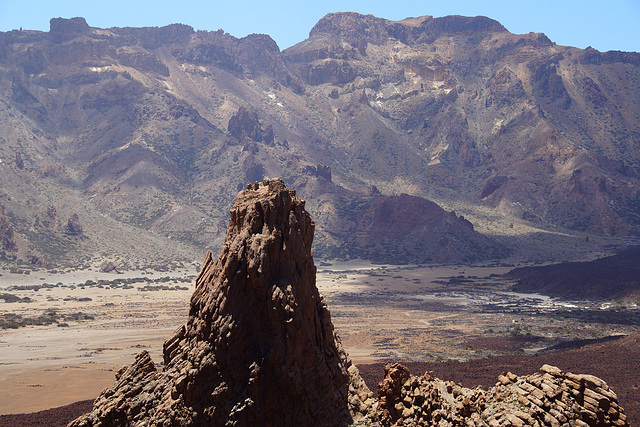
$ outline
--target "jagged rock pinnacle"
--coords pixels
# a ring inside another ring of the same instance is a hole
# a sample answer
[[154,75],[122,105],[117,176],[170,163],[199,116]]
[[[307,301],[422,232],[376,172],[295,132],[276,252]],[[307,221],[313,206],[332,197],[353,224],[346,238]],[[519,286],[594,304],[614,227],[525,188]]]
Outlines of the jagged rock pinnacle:
[[95,402],[93,411],[73,422],[72,426],[107,425],[283,425],[348,425],[366,416],[373,403],[372,396],[342,348],[335,334],[328,309],[315,284],[316,271],[311,253],[314,225],[301,200],[278,179],[249,185],[238,196],[232,209],[224,245],[216,261],[209,251],[197,280],[187,323],[175,331],[164,343],[164,372],[157,372],[148,354],[141,352],[133,365],[121,371],[113,388],[105,390]]

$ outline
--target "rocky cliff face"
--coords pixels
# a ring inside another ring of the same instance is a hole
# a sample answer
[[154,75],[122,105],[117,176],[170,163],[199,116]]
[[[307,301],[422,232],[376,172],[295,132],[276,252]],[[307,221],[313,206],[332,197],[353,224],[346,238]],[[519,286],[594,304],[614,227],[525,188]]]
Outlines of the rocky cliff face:
[[342,348],[333,328],[327,307],[315,284],[315,268],[311,254],[314,225],[301,200],[285,187],[281,179],[251,184],[239,194],[232,209],[224,245],[218,258],[214,260],[209,251],[197,280],[187,323],[166,340],[164,347],[164,370],[158,372],[147,353],[141,353],[134,364],[120,371],[115,387],[104,391],[96,401],[92,412],[74,422],[72,426],[107,425],[327,425],[337,426],[351,424],[371,412],[372,396]]

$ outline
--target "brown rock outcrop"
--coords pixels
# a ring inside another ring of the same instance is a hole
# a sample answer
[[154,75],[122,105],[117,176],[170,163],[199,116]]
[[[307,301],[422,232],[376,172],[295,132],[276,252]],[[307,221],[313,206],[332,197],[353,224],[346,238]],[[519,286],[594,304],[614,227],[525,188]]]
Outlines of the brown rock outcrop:
[[177,329],[164,343],[164,371],[157,371],[147,352],[139,353],[134,364],[119,371],[115,386],[102,392],[90,413],[72,422],[71,426],[126,425],[275,425],[336,426],[347,425],[366,417],[373,406],[373,397],[342,348],[333,328],[327,307],[315,284],[315,268],[311,254],[314,224],[303,203],[280,179],[250,185],[239,194],[232,209],[224,245],[216,261],[209,251],[197,280],[187,324]]
[[231,135],[239,141],[248,138],[256,142],[272,145],[274,141],[274,134],[271,125],[266,124],[261,124],[256,112],[250,111],[241,106],[237,112],[229,119],[228,126],[228,130]]
[[79,236],[83,235],[83,228],[80,222],[79,217],[78,215],[74,213],[68,220],[67,222],[66,233],[70,235],[74,235]]
[[11,224],[5,214],[5,210],[4,206],[0,204],[0,247],[10,251],[14,251],[18,249],[15,240],[13,228]]
[[343,426],[361,422],[378,426],[458,425],[475,426],[560,426],[627,426],[626,417],[614,392],[600,379],[590,375],[575,375],[545,364],[539,373],[520,377],[508,372],[501,374],[495,386],[486,391],[480,388],[470,389],[434,377],[431,371],[418,378],[399,364],[387,365],[385,378],[378,386],[379,401],[375,399],[344,351],[334,330],[327,307],[315,284],[316,271],[311,254],[314,224],[302,201],[279,180],[249,184],[237,197],[231,212],[224,245],[216,261],[208,251],[196,284],[188,320],[164,342],[164,370],[158,371],[147,351],[138,354],[134,363],[117,372],[115,386],[104,390],[95,402],[92,411],[72,422],[69,426],[180,425],[248,426]]
[[407,369],[397,364],[386,366],[386,378],[380,383],[378,391],[380,399],[377,411],[382,426],[453,425],[478,426],[628,426],[626,416],[619,406],[616,394],[600,379],[590,375],[576,375],[545,364],[538,373],[520,377],[508,372],[501,374],[495,386],[486,391],[480,388],[468,389],[449,381],[443,381],[434,377],[431,371],[421,377],[411,376]]

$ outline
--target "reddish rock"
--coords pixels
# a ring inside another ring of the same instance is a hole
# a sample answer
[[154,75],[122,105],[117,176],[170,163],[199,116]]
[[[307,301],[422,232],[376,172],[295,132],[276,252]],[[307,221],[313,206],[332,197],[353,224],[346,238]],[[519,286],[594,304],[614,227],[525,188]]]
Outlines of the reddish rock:
[[304,203],[278,179],[250,185],[239,194],[232,209],[224,245],[216,261],[209,251],[197,280],[187,323],[178,329],[164,343],[164,371],[157,371],[147,352],[139,354],[134,364],[120,371],[115,386],[104,391],[96,401],[91,412],[70,424],[74,426],[149,424],[154,425],[319,425],[338,426],[351,424],[367,416],[373,404],[372,395],[343,350],[333,328],[327,307],[315,284],[315,268],[311,254],[314,224],[304,207]]

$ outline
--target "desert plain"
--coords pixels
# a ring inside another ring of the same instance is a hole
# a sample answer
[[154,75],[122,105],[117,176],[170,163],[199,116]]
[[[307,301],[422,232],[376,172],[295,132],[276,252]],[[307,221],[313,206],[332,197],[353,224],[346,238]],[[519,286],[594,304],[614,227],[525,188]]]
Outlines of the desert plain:
[[[500,277],[514,266],[495,264],[426,266],[422,265],[377,265],[364,261],[336,262],[318,262],[317,286],[327,301],[334,325],[344,347],[356,364],[395,361],[439,362],[472,360],[507,354],[535,354],[574,342],[587,342],[612,336],[631,334],[640,331],[640,308],[633,301],[569,301],[539,295],[508,292],[510,282]],[[171,271],[129,271],[122,273],[103,273],[93,269],[63,271],[6,269],[0,271],[0,294],[14,296],[0,299],[0,387],[5,391],[0,406],[0,415],[38,411],[96,397],[103,388],[113,385],[118,369],[133,362],[135,354],[147,349],[157,365],[162,365],[162,342],[179,326],[186,321],[199,264]]]

